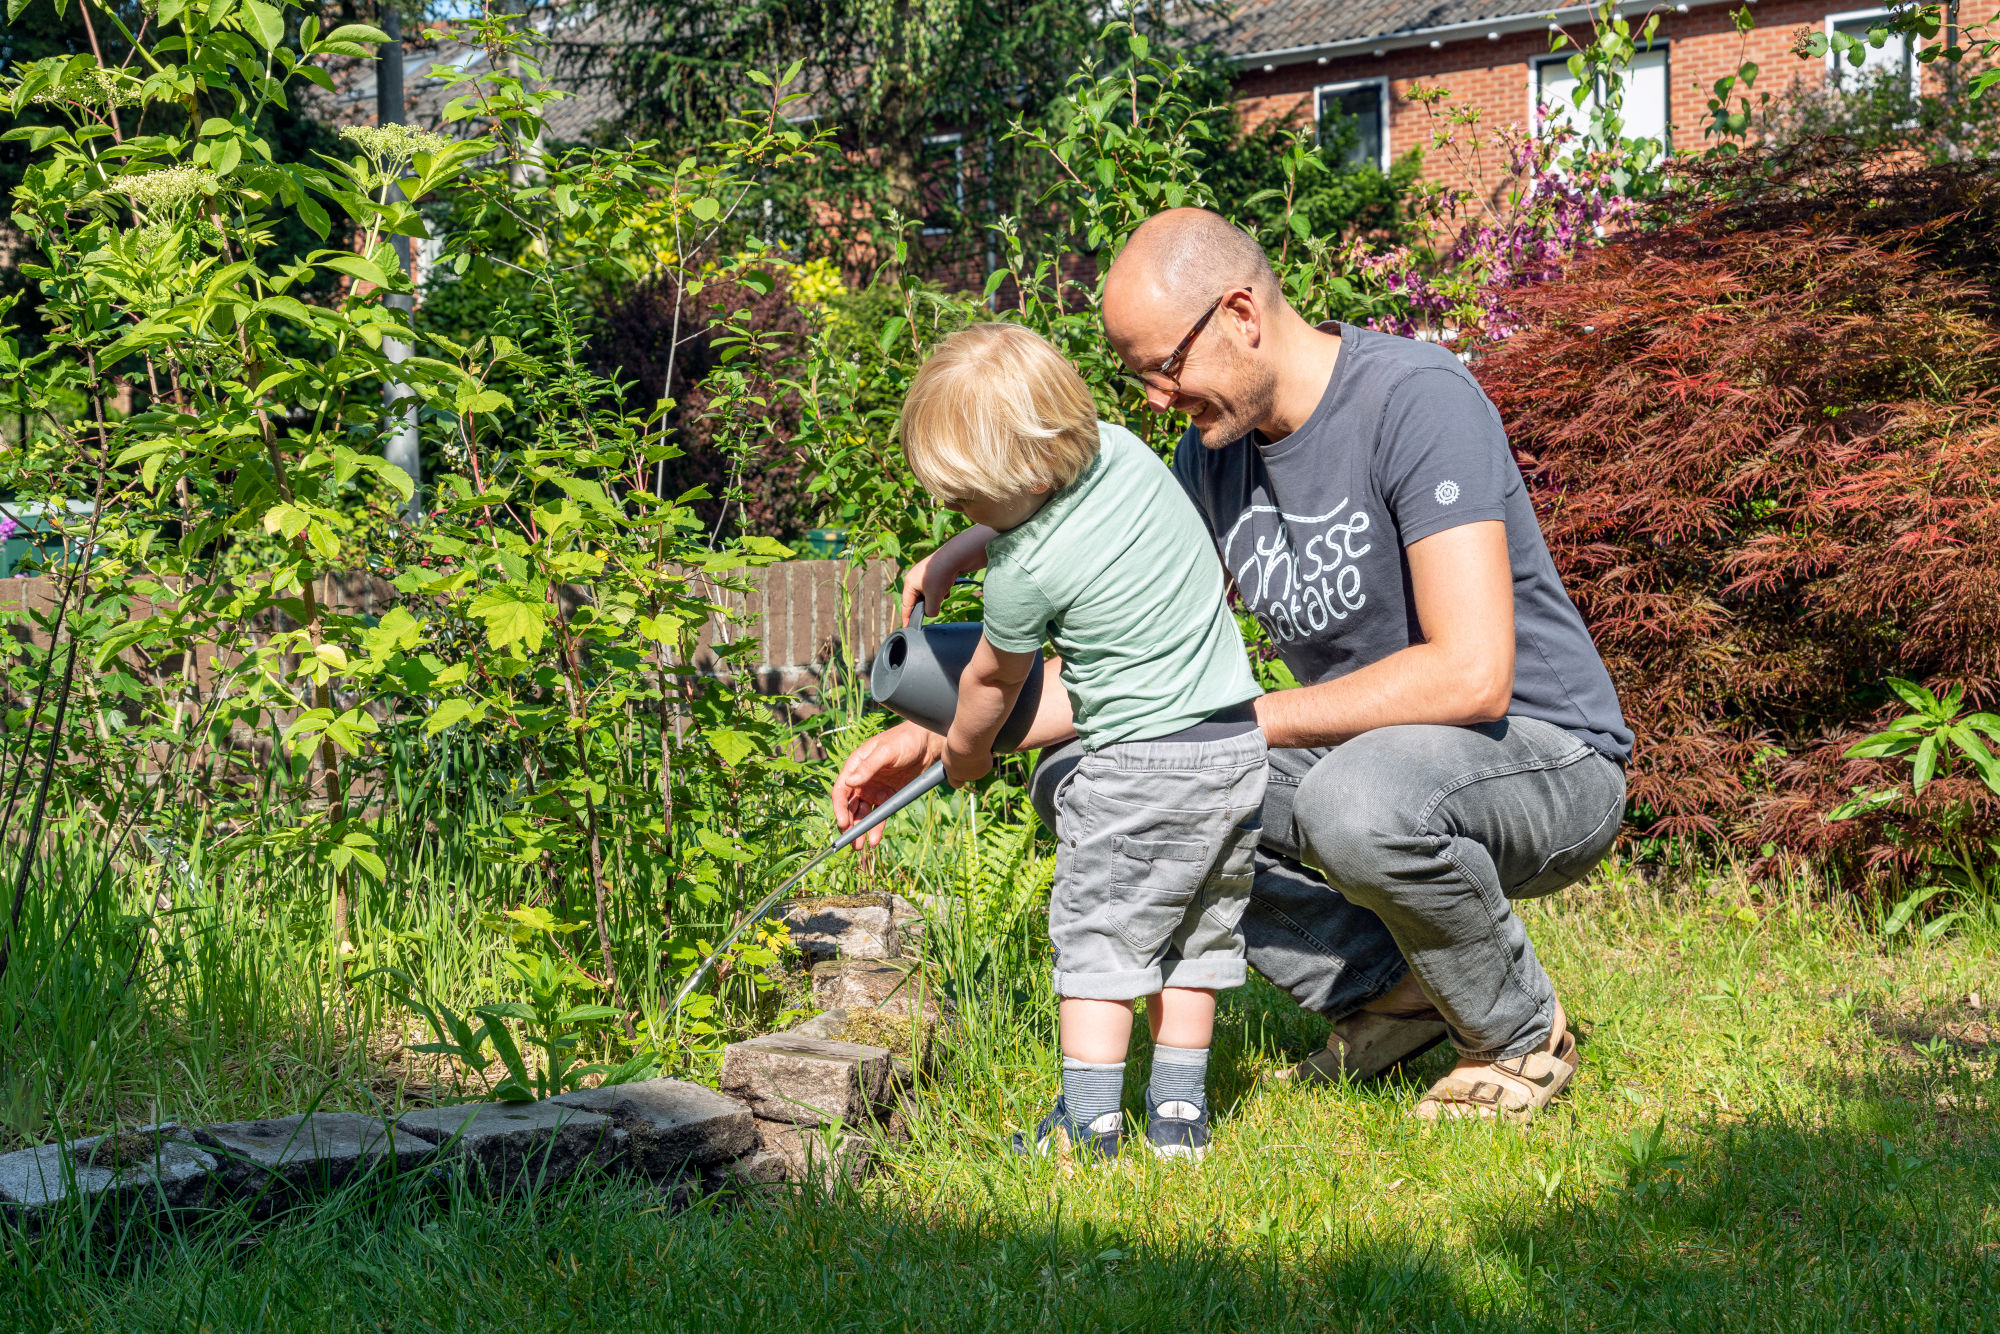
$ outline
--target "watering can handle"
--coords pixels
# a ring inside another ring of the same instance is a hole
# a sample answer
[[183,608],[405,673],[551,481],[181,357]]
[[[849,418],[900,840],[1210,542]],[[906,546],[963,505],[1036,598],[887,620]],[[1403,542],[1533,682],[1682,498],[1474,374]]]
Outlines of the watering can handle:
[[921,629],[923,623],[924,609],[924,600],[920,592],[912,608],[911,615],[906,627],[912,630]]

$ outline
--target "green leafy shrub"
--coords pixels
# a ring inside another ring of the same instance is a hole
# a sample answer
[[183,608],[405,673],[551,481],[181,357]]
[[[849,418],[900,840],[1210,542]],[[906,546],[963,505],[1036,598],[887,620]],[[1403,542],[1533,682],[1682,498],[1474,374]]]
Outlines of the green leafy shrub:
[[[699,284],[770,287],[733,219],[761,176],[816,151],[779,99],[724,141],[664,165],[648,146],[537,154],[544,94],[498,68],[450,73],[455,138],[401,127],[349,127],[333,159],[288,160],[260,129],[290,79],[323,80],[325,58],[363,56],[382,35],[359,24],[333,30],[260,0],[194,7],[162,0],[128,74],[76,55],[26,65],[9,91],[14,111],[80,79],[118,82],[123,128],[102,98],[60,101],[64,124],[22,131],[32,157],[13,208],[31,243],[45,344],[0,343],[0,359],[48,433],[0,456],[0,488],[51,506],[70,558],[36,648],[10,641],[9,797],[0,843],[19,859],[3,912],[58,889],[30,872],[49,820],[105,832],[107,874],[132,875],[149,860],[134,832],[190,848],[212,877],[197,894],[320,895],[311,967],[337,989],[347,965],[404,966],[431,950],[434,934],[364,931],[397,913],[410,879],[447,865],[454,882],[427,888],[448,901],[469,885],[490,896],[457,927],[508,909],[549,914],[548,950],[515,960],[482,945],[489,1039],[503,1057],[542,1048],[512,1075],[560,1083],[587,1054],[620,1043],[664,1066],[688,1061],[728,1021],[713,997],[665,1021],[656,1003],[778,860],[810,839],[808,766],[790,756],[797,730],[746,689],[692,675],[695,640],[739,570],[790,554],[768,537],[719,542],[692,508],[704,492],[659,490],[660,469],[680,454],[656,407],[630,411],[619,386],[591,372],[577,311],[661,227],[675,238],[662,262]],[[461,284],[512,273],[507,299],[537,331],[532,341],[490,327],[457,339],[386,300],[411,289],[388,238],[421,235],[448,219],[445,265]],[[755,372],[777,337],[731,310],[702,317],[713,359],[697,380],[702,428],[733,459],[755,457],[769,406]],[[388,388],[414,395],[437,476],[423,495],[380,453]],[[775,955],[762,940],[741,948],[728,984],[739,1016],[769,1010]],[[397,598],[368,612],[332,597],[333,583],[362,571],[392,579]],[[293,255],[274,239],[289,226],[331,239],[339,217],[359,241]],[[458,35],[492,52],[523,43],[506,19],[477,20]],[[145,386],[129,416],[106,410],[109,376]],[[715,653],[741,674],[756,645],[726,632]],[[58,969],[59,959],[0,953],[0,969]],[[414,498],[421,523],[390,519]]]

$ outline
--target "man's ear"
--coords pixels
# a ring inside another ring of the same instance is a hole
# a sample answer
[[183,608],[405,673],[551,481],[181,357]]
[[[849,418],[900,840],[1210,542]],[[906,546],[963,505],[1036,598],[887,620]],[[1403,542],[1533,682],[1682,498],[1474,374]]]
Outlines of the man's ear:
[[1221,311],[1233,322],[1245,346],[1253,349],[1259,347],[1264,333],[1265,315],[1261,304],[1252,288],[1245,287],[1231,293],[1224,303]]

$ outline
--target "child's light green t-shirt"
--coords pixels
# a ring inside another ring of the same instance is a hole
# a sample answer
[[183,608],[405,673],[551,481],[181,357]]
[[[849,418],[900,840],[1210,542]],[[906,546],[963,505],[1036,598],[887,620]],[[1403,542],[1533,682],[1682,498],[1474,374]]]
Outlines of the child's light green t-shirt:
[[1223,571],[1206,528],[1168,467],[1125,427],[1099,422],[1100,451],[1088,469],[1022,524],[990,540],[984,594],[984,634],[997,649],[1035,653],[1047,638],[1064,661],[1062,672],[1084,748],[1164,736],[1259,694],[1237,626],[1226,605]]

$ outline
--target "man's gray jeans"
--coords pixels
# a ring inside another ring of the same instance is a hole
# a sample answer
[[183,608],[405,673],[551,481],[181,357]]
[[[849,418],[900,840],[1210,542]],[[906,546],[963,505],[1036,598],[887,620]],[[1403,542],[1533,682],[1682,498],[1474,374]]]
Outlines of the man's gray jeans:
[[[1476,727],[1409,725],[1375,729],[1334,748],[1271,750],[1252,898],[1242,923],[1249,964],[1305,1006],[1336,1021],[1390,990],[1412,969],[1468,1059],[1503,1059],[1535,1049],[1550,1036],[1555,993],[1509,900],[1544,896],[1581,878],[1607,852],[1619,828],[1626,793],[1623,768],[1562,729],[1541,720],[1511,717]],[[1040,818],[1054,828],[1053,794],[1083,754],[1075,741],[1046,750],[1029,787]]]

